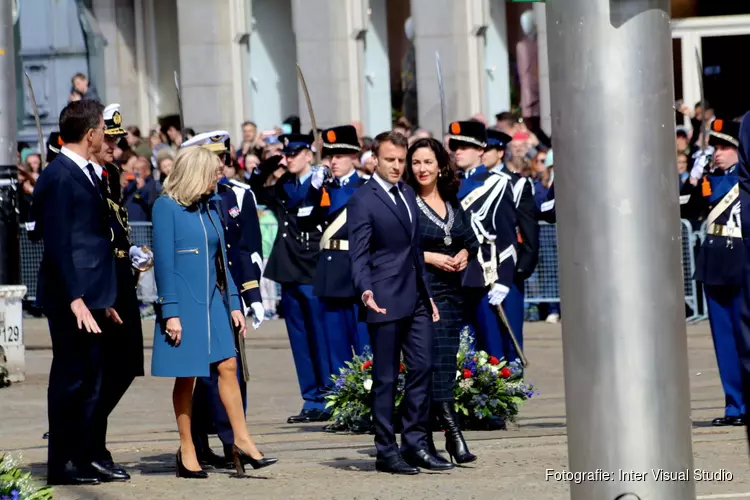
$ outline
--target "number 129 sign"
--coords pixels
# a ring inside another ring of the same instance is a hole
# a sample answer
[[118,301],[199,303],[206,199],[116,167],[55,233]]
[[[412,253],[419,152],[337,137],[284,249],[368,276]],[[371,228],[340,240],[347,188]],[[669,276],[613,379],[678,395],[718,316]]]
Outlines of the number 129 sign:
[[0,344],[16,344],[20,342],[20,336],[21,330],[19,326],[0,326]]

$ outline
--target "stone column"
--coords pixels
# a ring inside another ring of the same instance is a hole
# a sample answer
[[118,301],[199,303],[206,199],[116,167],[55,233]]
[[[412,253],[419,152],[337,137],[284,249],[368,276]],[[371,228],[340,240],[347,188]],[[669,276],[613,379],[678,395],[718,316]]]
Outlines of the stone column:
[[219,129],[233,132],[240,126],[243,104],[235,101],[235,92],[232,77],[232,53],[233,47],[232,32],[233,21],[230,0],[177,0],[177,9],[179,40],[179,69],[184,120],[185,126],[194,129],[196,133]]
[[440,98],[435,59],[435,53],[439,52],[445,90],[446,122],[469,119],[473,114],[483,111],[485,99],[483,93],[483,53],[479,49],[477,29],[481,23],[473,11],[471,2],[464,0],[412,0],[411,4],[415,33],[418,104],[419,108],[419,126],[429,130],[439,138],[447,131],[441,130],[441,119]]
[[537,29],[539,81],[540,103],[540,125],[543,131],[549,136],[551,136],[551,108],[548,51],[546,17],[546,7],[544,3],[535,3],[533,6],[534,17]]
[[[361,120],[363,115],[363,104],[364,80],[362,44],[356,37],[364,32],[365,26],[362,5],[355,1],[305,0],[293,0],[293,22],[297,46],[297,59],[304,74],[318,127],[322,129]],[[302,88],[299,85],[299,112],[303,134],[312,129]]]
[[136,55],[136,33],[134,0],[92,0],[92,11],[98,22],[103,36],[107,40],[107,44],[104,48],[105,80],[103,89],[98,89],[106,98],[105,105],[112,103],[119,103],[126,125],[138,124],[140,116],[140,100],[145,97],[140,92],[138,70]]

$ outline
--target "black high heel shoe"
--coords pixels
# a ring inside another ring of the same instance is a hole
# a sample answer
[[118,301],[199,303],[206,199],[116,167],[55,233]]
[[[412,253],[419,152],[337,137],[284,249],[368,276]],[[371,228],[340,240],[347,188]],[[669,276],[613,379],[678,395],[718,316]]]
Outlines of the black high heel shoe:
[[270,466],[278,462],[278,458],[269,458],[265,457],[256,460],[235,445],[233,445],[232,450],[233,458],[237,474],[241,474],[245,472],[245,465],[247,464],[251,465],[254,469],[258,469]]
[[208,478],[208,474],[203,470],[196,471],[192,471],[186,468],[183,464],[181,456],[181,448],[177,450],[176,458],[177,466],[176,477],[180,478],[197,479],[204,479]]
[[454,461],[459,464],[469,463],[477,460],[476,456],[469,452],[468,447],[459,427],[457,416],[453,408],[453,402],[439,402],[438,415],[445,430],[446,444],[446,450],[450,456],[452,462]]

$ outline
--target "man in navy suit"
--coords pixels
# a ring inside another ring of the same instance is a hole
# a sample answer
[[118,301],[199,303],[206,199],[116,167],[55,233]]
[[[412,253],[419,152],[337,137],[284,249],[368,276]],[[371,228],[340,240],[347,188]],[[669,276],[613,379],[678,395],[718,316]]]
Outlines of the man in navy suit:
[[[372,150],[377,160],[376,173],[368,183],[357,191],[348,201],[348,230],[352,275],[356,291],[367,309],[365,315],[373,351],[373,414],[377,454],[376,467],[378,471],[400,474],[417,474],[420,467],[435,470],[451,469],[454,465],[429,453],[427,433],[431,432],[429,419],[433,324],[440,319],[425,278],[425,264],[419,241],[418,214],[415,192],[402,181],[408,142],[404,136],[396,132],[385,132],[375,137]],[[402,443],[400,452],[396,442],[393,423],[394,401],[402,351],[407,372],[402,417]]]
[[91,430],[102,378],[102,326],[105,321],[122,322],[112,307],[117,295],[115,260],[111,238],[108,204],[99,187],[102,170],[87,160],[101,149],[104,134],[103,107],[98,101],[82,100],[69,103],[62,111],[59,118],[60,136],[65,145],[55,160],[42,172],[34,189],[33,206],[37,230],[43,236],[44,252],[39,274],[37,300],[48,319],[53,349],[53,355],[48,392],[49,437],[48,448],[48,484],[97,484],[101,477],[93,468],[94,455]]

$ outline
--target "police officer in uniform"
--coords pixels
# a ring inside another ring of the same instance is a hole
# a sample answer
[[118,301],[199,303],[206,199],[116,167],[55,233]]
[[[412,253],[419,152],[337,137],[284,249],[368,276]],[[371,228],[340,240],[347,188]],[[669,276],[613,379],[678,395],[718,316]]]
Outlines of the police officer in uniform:
[[325,391],[330,382],[331,366],[319,299],[312,293],[316,267],[320,250],[321,229],[306,222],[315,207],[315,191],[312,187],[313,166],[312,136],[297,134],[285,134],[279,137],[284,146],[282,153],[288,171],[273,186],[263,187],[271,169],[256,169],[256,173],[251,178],[251,185],[260,203],[268,207],[276,217],[279,227],[269,259],[263,276],[282,285],[281,303],[296,369],[301,393],[304,402],[300,414],[289,417],[287,423],[300,423],[330,420],[330,414],[325,408]]
[[[254,195],[247,185],[223,177],[218,183],[217,192],[221,199],[217,209],[223,225],[229,271],[241,295],[246,313],[249,308],[254,316],[253,326],[257,329],[265,317],[259,286],[262,269],[262,254],[260,229]],[[217,371],[213,369],[210,377],[197,377],[193,400],[192,434],[201,467],[232,468],[232,449],[234,438],[230,422],[219,396]],[[218,130],[197,135],[182,144],[181,148],[200,146],[216,153],[225,165],[230,160],[229,153],[230,136],[228,132]],[[247,409],[247,381],[249,377],[243,337],[236,335],[237,363],[237,375],[245,412]],[[210,449],[208,437],[212,433],[217,433],[223,445],[224,458],[217,455]]]
[[746,412],[743,395],[738,345],[742,345],[742,328],[740,311],[742,298],[742,273],[745,262],[745,251],[740,214],[740,191],[738,172],[739,123],[717,119],[710,126],[709,143],[715,147],[713,171],[706,174],[701,182],[702,193],[708,204],[706,237],[699,251],[694,278],[704,284],[710,325],[726,403],[724,416],[712,420],[714,426],[743,426]]
[[[499,304],[504,306],[515,277],[517,260],[516,211],[513,199],[513,187],[510,175],[503,172],[491,173],[481,161],[487,144],[487,132],[483,123],[472,121],[451,123],[449,130],[449,147],[454,153],[457,167],[464,172],[458,194],[458,198],[470,219],[480,245],[477,261],[481,269],[481,277],[468,272],[463,284],[468,287],[478,287],[483,293],[477,300],[473,323],[479,345],[491,355],[503,357],[510,352],[505,347],[512,343],[496,309]],[[490,287],[488,293],[485,287]]]
[[105,128],[102,149],[90,158],[91,164],[103,168],[99,186],[109,208],[109,220],[116,268],[117,286],[117,298],[114,306],[123,323],[108,322],[102,336],[103,373],[100,398],[96,410],[92,431],[97,459],[93,465],[104,481],[129,480],[127,472],[113,463],[112,455],[106,447],[107,419],[136,377],[144,375],[143,337],[139,307],[136,291],[138,274],[151,268],[153,264],[153,255],[149,248],[132,245],[129,239],[128,213],[122,204],[122,196],[120,184],[120,168],[113,163],[113,152],[119,140],[127,135],[123,127],[119,104],[111,104],[105,108],[103,113]]
[[[502,174],[510,175],[517,218],[518,260],[514,281],[507,298],[503,305],[506,312],[508,321],[518,341],[521,348],[523,348],[523,328],[525,312],[524,296],[525,290],[525,282],[533,273],[538,262],[539,254],[539,215],[534,194],[533,180],[522,176],[520,172],[510,171],[508,162],[502,162],[491,171],[497,174]],[[506,342],[503,347],[506,360],[511,361],[519,357],[512,342]]]
[[[321,252],[316,268],[313,292],[322,304],[324,328],[328,342],[332,373],[337,374],[346,361],[351,361],[353,351],[361,355],[370,341],[366,323],[360,321],[358,312],[360,301],[354,288],[351,274],[347,233],[347,222],[346,204],[357,189],[367,182],[361,178],[353,167],[360,150],[355,126],[347,125],[329,129],[323,132],[323,155],[331,160],[328,170],[318,169],[313,175],[312,186],[321,198],[311,218],[312,225],[320,224],[323,229],[320,246]],[[325,182],[327,174],[331,177]]]

